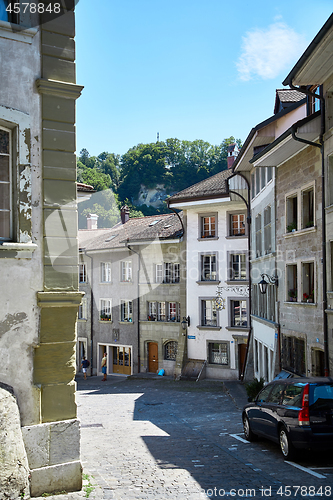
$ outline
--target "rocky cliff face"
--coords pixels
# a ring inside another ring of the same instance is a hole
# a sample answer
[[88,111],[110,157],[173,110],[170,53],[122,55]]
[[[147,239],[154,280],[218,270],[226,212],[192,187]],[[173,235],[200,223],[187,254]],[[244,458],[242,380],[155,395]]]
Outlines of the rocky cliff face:
[[162,206],[163,202],[171,193],[167,191],[163,184],[157,184],[155,188],[150,189],[143,185],[142,184],[137,198],[134,202],[135,205],[138,206],[142,205],[151,206],[155,208],[158,208]]
[[29,485],[29,468],[22,436],[19,410],[16,399],[10,387],[0,383],[0,500],[13,500],[30,498]]

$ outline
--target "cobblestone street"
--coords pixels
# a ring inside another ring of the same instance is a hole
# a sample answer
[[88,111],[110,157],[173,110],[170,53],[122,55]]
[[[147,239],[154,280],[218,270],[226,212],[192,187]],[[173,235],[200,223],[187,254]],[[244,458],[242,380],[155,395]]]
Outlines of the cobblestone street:
[[229,497],[235,498],[254,497],[283,498],[289,496],[296,498],[312,497],[331,498],[333,471],[333,459],[329,456],[303,456],[301,465],[285,462],[277,446],[265,440],[250,444],[244,441],[241,422],[241,409],[246,400],[245,388],[236,382],[224,383],[204,380],[198,383],[185,381],[177,382],[165,378],[151,379],[111,377],[103,384],[99,378],[94,377],[85,381],[79,377],[77,399],[79,416],[82,428],[82,460],[84,469],[85,485],[82,492],[54,497],[60,500],[84,498],[90,492],[90,499],[153,499],[196,500]]

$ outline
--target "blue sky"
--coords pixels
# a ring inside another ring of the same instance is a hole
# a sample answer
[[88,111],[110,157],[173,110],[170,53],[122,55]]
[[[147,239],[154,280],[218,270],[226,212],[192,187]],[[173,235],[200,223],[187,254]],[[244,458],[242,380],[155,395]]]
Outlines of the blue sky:
[[161,141],[173,137],[183,140],[202,139],[212,144],[218,144],[231,135],[244,141],[252,127],[273,114],[276,88],[282,88],[282,81],[331,14],[333,0],[273,1],[177,0],[160,1],[146,0],[79,0],[76,12],[77,83],[85,87],[77,103],[77,152],[85,147],[93,156],[105,151],[123,155],[129,148],[141,143],[155,142],[158,132]]

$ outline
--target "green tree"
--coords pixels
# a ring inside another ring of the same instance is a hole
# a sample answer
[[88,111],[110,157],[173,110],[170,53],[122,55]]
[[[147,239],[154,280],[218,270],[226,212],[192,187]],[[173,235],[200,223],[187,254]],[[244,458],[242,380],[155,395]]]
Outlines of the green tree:
[[109,189],[112,183],[110,175],[105,174],[94,168],[90,168],[86,166],[79,161],[77,165],[77,181],[83,183],[93,186],[96,191],[101,191],[107,189]]
[[98,228],[110,228],[120,221],[120,214],[118,198],[111,189],[106,189],[93,194],[89,200],[82,202],[78,204],[79,219],[79,229],[86,229],[87,225],[86,218],[89,213],[93,213],[98,215]]

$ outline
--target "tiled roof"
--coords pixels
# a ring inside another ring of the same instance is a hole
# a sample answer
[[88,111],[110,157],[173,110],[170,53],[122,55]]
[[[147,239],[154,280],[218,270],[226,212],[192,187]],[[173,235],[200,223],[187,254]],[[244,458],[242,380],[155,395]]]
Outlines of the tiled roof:
[[163,240],[168,239],[179,238],[182,234],[182,227],[177,215],[171,213],[145,217],[131,218],[124,224],[120,222],[110,229],[84,230],[79,230],[79,245],[80,249],[93,250],[119,248],[125,248],[127,243],[142,241],[152,241],[158,239]]
[[227,179],[233,174],[232,170],[224,170],[200,182],[189,187],[170,197],[167,201],[170,203],[184,201],[188,201],[198,199],[204,199],[222,197],[227,196],[229,192],[228,187]]
[[82,183],[77,182],[76,184],[77,186],[77,191],[82,192],[95,192],[95,190],[93,186]]
[[304,99],[305,95],[302,93],[295,90],[289,89],[277,89],[276,92],[281,102],[297,102],[303,99]]

